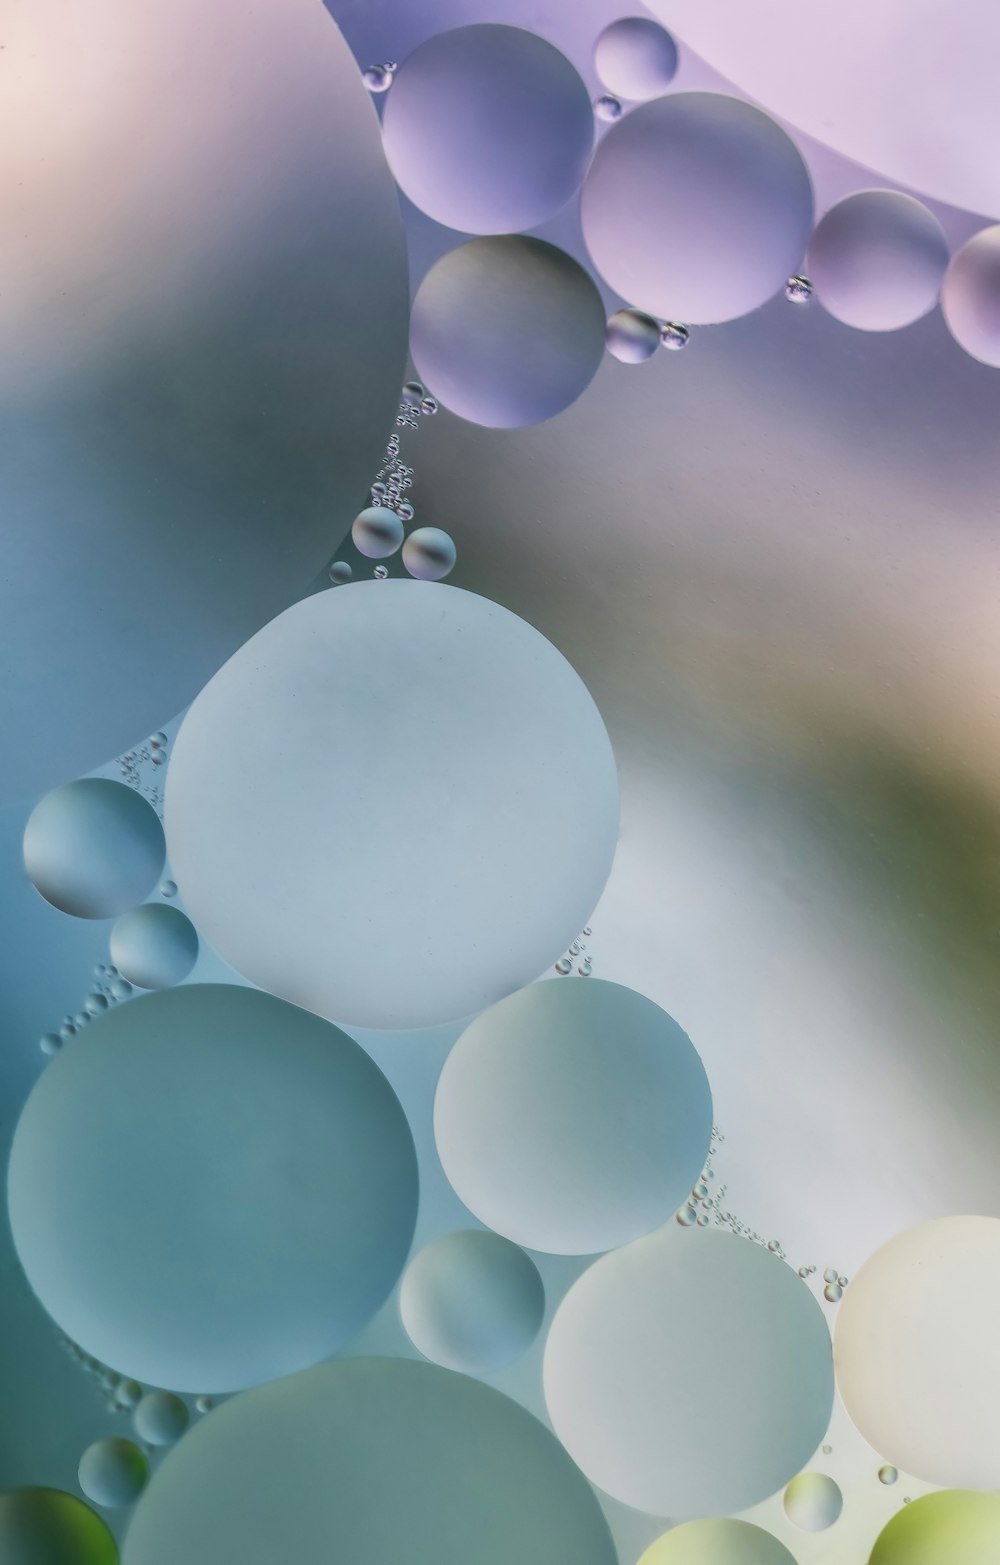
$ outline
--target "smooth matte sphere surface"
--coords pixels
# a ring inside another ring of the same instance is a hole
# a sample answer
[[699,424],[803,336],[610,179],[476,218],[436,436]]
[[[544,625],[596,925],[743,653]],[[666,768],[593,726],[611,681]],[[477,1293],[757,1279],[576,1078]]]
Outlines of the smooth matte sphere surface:
[[868,1565],[994,1565],[1000,1536],[1000,1494],[946,1490],[924,1496],[901,1508],[886,1525],[876,1541]]
[[660,318],[690,324],[714,323],[739,317],[768,301],[801,268],[813,221],[812,187],[805,164],[791,139],[772,119],[745,101],[714,92],[674,93],[639,106],[610,129],[596,151],[582,191],[581,214],[584,237],[594,263],[604,280],[633,306]]
[[944,278],[941,299],[945,320],[956,341],[974,358],[991,367],[1000,367],[1000,224],[977,232],[953,257]]
[[107,918],[132,908],[152,891],[164,867],[165,841],[161,822],[151,805],[135,789],[106,778],[83,778],[54,789],[33,810],[25,828],[23,847],[24,867],[39,893],[59,910],[80,918]]
[[252,989],[222,985],[187,985],[134,999],[92,1022],[81,1045],[64,1049],[46,1068],[27,1100],[15,1132],[8,1173],[8,1201],[14,1243],[30,1284],[61,1330],[94,1357],[145,1384],[201,1393],[237,1389],[301,1368],[333,1352],[364,1326],[386,1298],[406,1262],[416,1211],[417,1175],[413,1144],[401,1107],[384,1076],[353,1040],[313,1015]]
[[677,70],[678,58],[677,45],[669,33],[650,17],[626,17],[612,23],[600,34],[595,47],[595,68],[604,86],[619,98],[641,102],[659,96],[667,90]]
[[748,1508],[780,1490],[806,1465],[827,1429],[833,1402],[833,1374],[829,1333],[820,1305],[785,1261],[746,1239],[714,1229],[671,1226],[597,1260],[571,1288],[556,1311],[545,1347],[544,1383],[547,1408],[557,1434],[590,1480],[622,1502],[643,1511],[681,1519],[723,1515]]
[[112,929],[109,945],[112,962],[123,979],[140,988],[148,990],[167,988],[183,981],[193,969],[199,950],[197,934],[190,920],[179,909],[163,903],[147,903],[121,916]]
[[0,1494],[0,1559],[7,1565],[118,1565],[118,1551],[112,1535],[103,1520],[78,1498],[62,1491],[40,1487],[25,1487]]
[[838,1386],[848,1412],[865,1439],[890,1464],[925,1481],[945,1487],[993,1489],[1000,1483],[997,1454],[1000,1449],[1000,1337],[996,1329],[996,1299],[1000,1293],[1000,1220],[990,1217],[959,1216],[923,1223],[893,1238],[867,1261],[852,1280],[837,1314],[835,1352]]
[[166,817],[172,867],[201,935],[225,960],[259,986],[329,1018],[365,1027],[416,1028],[468,1016],[535,978],[567,947],[593,910],[607,878],[617,838],[618,798],[615,762],[599,712],[578,676],[557,650],[527,623],[485,598],[439,583],[390,579],[309,597],[275,620],[222,669],[193,704],[176,739],[167,786]]
[[666,1222],[689,1194],[705,1165],[712,1128],[712,1097],[704,1067],[690,1040],[674,1020],[646,997],[620,985],[593,978],[544,980],[506,998],[474,1020],[455,1044],[441,1072],[434,1107],[435,1139],[444,1170],[461,1199],[483,1223],[512,1240],[538,1250],[566,1254],[593,1254],[641,1237]]
[[477,1381],[430,1365],[390,1358],[336,1361],[229,1401],[192,1429],[156,1473],[132,1521],[125,1545],[125,1565],[272,1565],[277,1561],[344,1561],[346,1565],[389,1565],[402,1560],[437,1565],[616,1565],[615,1549],[596,1497],[550,1431],[515,1402]]
[[948,243],[939,221],[922,203],[899,191],[870,190],[853,193],[826,212],[817,226],[810,243],[806,266],[817,297],[833,316],[856,329],[879,331],[899,329],[918,320],[936,305],[949,258]]
[[692,1521],[673,1528],[653,1543],[640,1558],[639,1565],[797,1565],[793,1557],[783,1544],[766,1531],[750,1523],[729,1518]]
[[499,1235],[483,1230],[466,1229],[435,1238],[411,1261],[402,1280],[399,1299],[402,1322],[412,1342],[425,1357],[445,1367],[470,1373],[484,1373],[514,1361],[528,1349],[541,1327],[545,1305],[544,1287],[536,1265],[524,1251]]
[[604,307],[591,277],[573,258],[545,241],[518,234],[471,241],[447,253],[429,270],[415,297],[411,317],[410,351],[421,375],[444,406],[471,422],[491,428],[516,428],[540,423],[561,413],[583,394],[600,365],[605,339]]
[[84,1494],[94,1503],[110,1509],[125,1507],[132,1504],[144,1488],[149,1476],[149,1464],[146,1455],[134,1442],[120,1437],[110,1437],[98,1441],[88,1447],[81,1458],[78,1471],[79,1484]]
[[345,534],[380,458],[404,376],[408,290],[400,213],[373,109],[353,56],[321,0],[175,0],[157,7],[126,0],[27,0],[5,8],[0,105],[0,201],[4,225],[0,336],[0,503],[4,532],[0,601],[0,725],[4,746],[0,798],[25,800],[126,750],[181,710],[224,659],[310,583]]
[[385,105],[383,132],[386,155],[400,187],[416,206],[443,225],[472,234],[510,233],[538,226],[577,194],[593,145],[593,118],[588,92],[573,66],[551,43],[523,29],[489,22],[439,32],[417,48],[399,67]]

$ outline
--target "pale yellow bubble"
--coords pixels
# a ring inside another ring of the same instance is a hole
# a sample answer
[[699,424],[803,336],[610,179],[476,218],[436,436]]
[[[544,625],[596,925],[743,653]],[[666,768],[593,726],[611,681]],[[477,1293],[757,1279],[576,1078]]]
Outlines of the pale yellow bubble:
[[795,1565],[794,1557],[773,1535],[750,1523],[731,1519],[707,1519],[685,1523],[661,1535],[643,1554],[637,1565],[722,1565]]
[[928,1495],[902,1508],[881,1532],[870,1555],[869,1565],[990,1565],[1000,1558],[1000,1494],[958,1490],[951,1490]]

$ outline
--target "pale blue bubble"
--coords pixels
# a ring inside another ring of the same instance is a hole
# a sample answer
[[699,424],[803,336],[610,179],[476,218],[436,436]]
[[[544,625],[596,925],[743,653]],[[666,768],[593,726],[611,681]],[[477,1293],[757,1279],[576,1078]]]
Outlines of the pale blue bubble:
[[110,1437],[98,1441],[88,1447],[81,1458],[78,1473],[80,1487],[85,1496],[94,1503],[109,1509],[124,1507],[133,1504],[145,1486],[149,1475],[149,1460],[134,1442],[120,1437]]
[[[89,1353],[143,1383],[200,1393],[235,1389],[301,1368],[336,1350],[371,1318],[400,1276],[412,1235],[417,1195],[414,1147],[401,1107],[384,1076],[354,1041],[318,1017],[250,988],[220,985],[185,985],[138,998],[92,1022],[86,1045],[63,1050],[40,1075],[17,1124],[9,1165],[8,1202],[14,1242],[31,1287],[62,1330]],[[140,1251],[122,1235],[141,1236]]]
[[600,363],[604,347],[605,319],[601,298],[591,278],[571,256],[547,243],[521,234],[473,240],[447,253],[428,271],[413,302],[410,347],[419,371],[443,405],[469,421],[493,428],[513,428],[540,423],[567,409],[586,390]]
[[133,1423],[138,1436],[150,1446],[160,1447],[173,1445],[186,1432],[189,1422],[189,1414],[185,1402],[177,1395],[164,1391],[153,1391],[145,1393],[133,1412]]
[[42,896],[61,911],[83,918],[103,918],[117,915],[141,902],[154,886],[164,867],[165,849],[163,830],[154,808],[138,793],[124,784],[106,779],[82,778],[49,792],[34,809],[25,828],[23,847],[25,870]]
[[345,1565],[390,1565],[403,1561],[443,1565],[616,1565],[615,1549],[596,1497],[550,1431],[524,1409],[489,1386],[436,1366],[386,1357],[337,1361],[232,1399],[194,1427],[160,1467],[134,1513],[125,1546],[124,1565],[274,1565],[274,1561],[343,1561]]
[[403,563],[410,576],[421,580],[438,581],[448,576],[456,563],[457,553],[453,539],[442,529],[434,527],[422,527],[414,530],[405,541],[402,552]]
[[413,203],[441,224],[472,234],[507,234],[535,227],[560,209],[576,194],[585,173],[593,142],[593,123],[587,89],[569,61],[547,41],[519,28],[490,23],[480,23],[437,34],[421,45],[400,67],[387,100],[382,128],[387,159],[401,188]]
[[191,971],[197,959],[199,946],[197,934],[189,919],[177,908],[161,903],[146,903],[122,916],[113,927],[110,938],[110,953],[121,976],[111,986],[117,998],[123,997],[116,992],[121,981],[148,990],[168,988],[183,981]]
[[545,1290],[538,1269],[522,1249],[493,1232],[469,1229],[447,1234],[431,1242],[412,1260],[403,1277],[400,1293],[400,1314],[409,1338],[426,1358],[449,1369],[478,1373],[494,1370],[519,1358],[533,1342],[544,1318]]
[[483,1223],[521,1245],[560,1254],[590,1254],[633,1240],[669,1221],[704,1167],[712,1130],[712,1097],[704,1067],[692,1043],[676,1022],[649,999],[617,984],[593,978],[588,984],[539,982],[500,1002],[470,1024],[450,1053],[439,1079],[434,1110],[435,1139],[444,1170],[461,1199]]
[[398,550],[403,540],[404,528],[401,520],[394,511],[382,506],[372,506],[361,511],[352,525],[352,539],[359,552],[368,558],[377,559],[389,557]]

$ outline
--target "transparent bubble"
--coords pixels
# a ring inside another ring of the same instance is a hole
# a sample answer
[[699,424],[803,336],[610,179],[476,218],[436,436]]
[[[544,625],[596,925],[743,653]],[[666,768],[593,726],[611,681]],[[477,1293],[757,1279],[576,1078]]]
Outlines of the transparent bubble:
[[90,1013],[85,1010],[76,1014],[74,1020],[77,1030],[80,1030],[88,1025],[92,1019]]
[[401,399],[404,405],[411,407],[418,407],[427,393],[424,386],[418,380],[405,383],[402,389]]
[[612,23],[602,32],[596,44],[594,61],[598,76],[609,91],[631,101],[644,101],[662,95],[671,83],[677,70],[678,54],[676,43],[667,31],[650,18],[627,17]]
[[114,1401],[121,1410],[131,1411],[137,1406],[142,1396],[142,1388],[138,1382],[128,1377],[122,1377],[116,1384]]
[[771,1239],[768,1243],[767,1247],[769,1251],[776,1254],[780,1254],[782,1250],[781,1242],[775,1239]]
[[209,1395],[203,1394],[196,1397],[194,1405],[197,1413],[203,1415],[211,1411],[215,1405],[214,1398]]
[[558,960],[555,964],[555,971],[562,976],[570,975],[572,968],[572,961],[565,957]]
[[828,1475],[815,1472],[806,1472],[798,1475],[788,1484],[784,1492],[783,1501],[785,1513],[794,1526],[803,1531],[818,1532],[826,1530],[838,1520],[843,1508],[843,1495],[837,1483]]
[[77,1030],[75,1023],[70,1019],[63,1023],[60,1029],[60,1036],[64,1042],[75,1035]]
[[149,741],[151,748],[165,748],[168,742],[166,733],[159,731],[152,735]]
[[580,976],[591,976],[592,972],[592,958],[586,957],[579,966],[577,970]]
[[840,1275],[838,1278],[838,1283],[842,1290],[848,1286],[848,1278],[844,1275]]
[[800,1267],[798,1270],[798,1274],[800,1278],[805,1279],[809,1276],[809,1267]]
[[703,1228],[708,1226],[710,1219],[708,1213],[702,1213],[698,1216],[697,1223],[698,1221],[698,1226]]
[[437,400],[432,396],[426,395],[421,399],[420,406],[420,411],[423,416],[432,416],[437,413],[439,405]]
[[652,317],[637,310],[621,309],[613,314],[608,320],[605,337],[607,351],[622,363],[637,363],[646,361],[654,354],[660,343],[660,324]]
[[380,94],[386,92],[393,82],[393,72],[387,64],[372,65],[364,71],[363,78],[366,88],[373,94]]
[[384,559],[395,553],[403,542],[404,532],[402,523],[397,514],[386,506],[367,507],[359,513],[352,526],[352,539],[361,554],[370,559]]
[[42,1053],[47,1056],[51,1056],[59,1052],[62,1046],[64,1040],[60,1034],[52,1033],[47,1033],[40,1038],[39,1042],[39,1046]]
[[828,1267],[823,1271],[823,1282],[830,1284],[834,1284],[838,1282],[839,1278],[839,1274],[836,1268]]
[[621,101],[616,97],[610,94],[603,94],[594,101],[594,111],[596,116],[604,122],[614,122],[621,118],[623,107]]
[[788,279],[785,285],[785,295],[788,300],[794,303],[806,303],[812,297],[813,289],[812,284],[807,277],[800,275],[794,275]]
[[692,1194],[701,1200],[705,1199],[709,1193],[707,1184],[703,1181],[700,1181],[694,1186]]
[[189,1418],[187,1406],[180,1397],[165,1391],[153,1391],[145,1394],[136,1406],[133,1417],[134,1426],[141,1439],[151,1446],[168,1446],[174,1444],[187,1429]]
[[176,882],[171,879],[167,879],[162,881],[159,887],[159,892],[161,896],[168,899],[177,895],[177,887]]
[[100,1015],[108,1009],[109,1003],[107,996],[102,993],[94,992],[87,996],[85,1003],[86,1010],[93,1016]]
[[697,1223],[698,1215],[694,1207],[689,1204],[679,1209],[676,1215],[676,1222],[683,1227],[692,1227]]
[[328,573],[330,580],[336,584],[345,584],[351,581],[353,574],[352,568],[349,563],[342,561],[336,561],[331,564]]
[[115,916],[144,899],[162,872],[165,853],[162,825],[151,805],[128,785],[101,778],[83,778],[53,790],[34,808],[24,832],[23,851],[25,868],[39,893],[52,905],[76,917],[91,919]]
[[456,547],[450,535],[441,529],[432,527],[422,527],[414,530],[406,540],[402,550],[402,561],[409,574],[419,580],[436,581],[441,580],[449,574],[454,567],[457,557]]
[[81,1490],[89,1500],[106,1508],[119,1508],[131,1505],[139,1496],[147,1483],[149,1475],[149,1460],[134,1442],[120,1437],[110,1437],[95,1442],[84,1452],[79,1464],[78,1477]]
[[833,1449],[832,1445],[828,1444],[824,1444],[822,1447],[822,1451],[824,1455],[828,1455],[832,1454]]
[[888,1464],[884,1464],[878,1470],[878,1481],[884,1485],[889,1486],[894,1485],[898,1480],[899,1474],[897,1468]]
[[402,521],[407,522],[412,521],[415,514],[413,505],[407,501],[400,501],[396,507],[396,513]]
[[524,1250],[493,1232],[462,1229],[431,1241],[410,1263],[402,1280],[399,1297],[400,1318],[411,1341],[426,1358],[446,1368],[474,1374],[495,1370],[521,1357],[535,1339],[544,1317],[545,1293],[540,1274]]
[[128,998],[133,992],[133,985],[127,980],[123,978],[116,978],[112,984],[111,989],[111,993],[114,999],[118,1001]]
[[387,493],[387,485],[383,482],[378,480],[371,485],[370,491],[374,500],[380,500],[384,499]]
[[373,575],[375,579],[382,580],[386,579],[389,574],[388,568],[383,565],[379,565],[374,568]]
[[674,351],[679,351],[687,346],[690,334],[688,328],[681,323],[669,321],[664,323],[660,329],[660,343],[663,348]]
[[827,1302],[832,1303],[837,1303],[843,1298],[843,1289],[837,1281],[833,1283],[828,1283],[824,1288],[824,1297]]
[[198,937],[189,919],[178,908],[158,903],[147,903],[126,913],[115,923],[110,936],[110,948],[120,973],[132,984],[147,990],[166,988],[183,981],[194,967],[199,951]]

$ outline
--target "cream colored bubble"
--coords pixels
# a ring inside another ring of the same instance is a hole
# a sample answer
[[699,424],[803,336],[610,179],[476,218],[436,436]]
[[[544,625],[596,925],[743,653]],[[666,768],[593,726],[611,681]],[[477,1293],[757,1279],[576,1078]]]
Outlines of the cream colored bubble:
[[849,1414],[865,1439],[892,1465],[929,1483],[955,1488],[992,1489],[1000,1482],[1000,1338],[997,1328],[997,1299],[1000,1294],[1000,1219],[962,1215],[924,1223],[892,1239],[870,1258],[846,1289],[836,1322],[835,1361],[839,1388]]
[[805,1472],[796,1476],[786,1487],[783,1499],[785,1514],[795,1527],[807,1532],[825,1531],[837,1521],[843,1508],[843,1496],[838,1484],[826,1474],[815,1472]]

